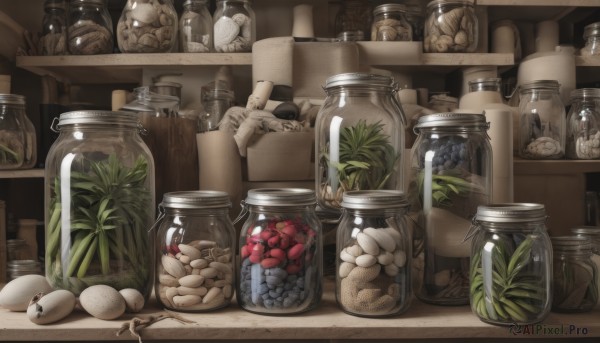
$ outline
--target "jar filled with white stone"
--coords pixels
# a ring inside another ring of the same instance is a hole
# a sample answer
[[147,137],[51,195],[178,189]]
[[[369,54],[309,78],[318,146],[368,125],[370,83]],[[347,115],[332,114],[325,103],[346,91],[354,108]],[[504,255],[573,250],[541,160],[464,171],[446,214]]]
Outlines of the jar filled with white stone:
[[584,160],[593,159],[600,159],[600,88],[582,88],[571,91],[571,104],[567,118],[567,158]]
[[183,11],[180,18],[179,26],[180,48],[181,52],[210,52],[213,45],[213,26],[212,17],[208,9],[208,0],[186,0],[183,4]]
[[256,39],[256,31],[255,14],[252,8],[250,0],[217,0],[216,9],[213,16],[214,48],[216,52],[224,52],[228,53],[237,52],[251,52],[252,46]]
[[123,53],[157,53],[172,52],[176,44],[177,40],[178,18],[172,0],[128,0],[125,5],[117,26],[117,41],[119,50]]

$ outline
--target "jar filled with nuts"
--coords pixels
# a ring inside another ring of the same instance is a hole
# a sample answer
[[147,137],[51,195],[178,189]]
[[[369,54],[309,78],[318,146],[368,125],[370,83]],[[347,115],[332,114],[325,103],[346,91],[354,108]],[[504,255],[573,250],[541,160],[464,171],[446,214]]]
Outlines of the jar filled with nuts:
[[256,38],[256,23],[254,11],[249,0],[218,0],[216,6],[213,19],[214,48],[216,52],[250,52],[253,44]]
[[159,206],[160,215],[154,227],[157,233],[155,291],[159,304],[168,309],[187,312],[199,312],[218,309],[227,306],[231,301],[234,289],[233,248],[235,244],[235,231],[228,215],[231,204],[228,193],[218,191],[183,191],[164,194],[162,202]]
[[181,52],[208,52],[212,49],[213,43],[213,26],[212,17],[209,12],[207,6],[207,0],[186,0],[183,5],[184,10],[181,16],[179,26],[180,46]]
[[371,30],[371,41],[412,41],[412,28],[406,18],[406,6],[399,4],[384,4],[376,7],[373,13],[374,18]]
[[423,48],[424,46],[424,52],[437,53],[468,52],[473,52],[477,49],[478,35],[478,20],[475,13],[474,2],[471,0],[433,0],[427,6],[427,16],[425,20]]
[[114,44],[112,19],[111,19],[104,0],[71,0],[69,4],[68,29],[67,33],[69,53],[73,55],[84,55],[107,54],[112,52]]
[[45,56],[62,55],[66,54],[67,27],[66,8],[66,4],[64,0],[46,0],[44,4],[44,10],[45,12],[42,23],[42,34],[39,41],[40,53]]
[[172,0],[128,0],[123,10],[117,26],[117,42],[120,51],[124,53],[154,53],[171,52],[175,46],[177,39],[178,20],[176,11],[173,6]]

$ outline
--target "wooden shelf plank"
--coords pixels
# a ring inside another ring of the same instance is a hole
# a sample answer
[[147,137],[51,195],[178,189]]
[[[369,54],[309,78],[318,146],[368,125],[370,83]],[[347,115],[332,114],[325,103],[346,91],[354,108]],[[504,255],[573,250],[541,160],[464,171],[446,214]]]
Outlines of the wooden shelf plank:
[[465,66],[486,65],[509,66],[514,65],[514,54],[506,53],[423,53],[423,65],[430,66]]
[[0,170],[0,179],[6,179],[27,178],[44,178],[44,169],[25,169],[23,170]]
[[581,67],[600,67],[600,58],[599,54],[594,56],[575,56],[575,58],[576,66]]
[[578,174],[600,172],[600,160],[527,160],[518,158],[514,158],[514,175],[537,174],[543,175],[548,174]]
[[476,0],[476,4],[482,6],[543,6],[570,7],[574,6],[585,7],[596,7],[600,6],[597,0],[571,0],[567,1],[563,0],[529,0],[525,1],[521,0]]

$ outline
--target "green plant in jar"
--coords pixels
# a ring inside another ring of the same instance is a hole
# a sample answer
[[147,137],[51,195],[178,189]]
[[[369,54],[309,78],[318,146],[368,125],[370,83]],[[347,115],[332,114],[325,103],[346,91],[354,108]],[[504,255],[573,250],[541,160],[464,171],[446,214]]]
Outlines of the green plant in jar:
[[[146,219],[152,209],[148,206],[152,201],[151,191],[145,185],[148,169],[148,162],[143,156],[139,156],[132,167],[123,166],[113,153],[103,160],[97,161],[85,159],[81,161],[82,171],[71,171],[68,179],[55,178],[50,197],[46,252],[47,275],[53,284],[79,293],[88,286],[99,283],[110,285],[118,289],[133,288],[140,290],[147,288],[151,273],[151,254],[152,248],[148,246],[147,234]],[[70,227],[63,227],[66,222]]]

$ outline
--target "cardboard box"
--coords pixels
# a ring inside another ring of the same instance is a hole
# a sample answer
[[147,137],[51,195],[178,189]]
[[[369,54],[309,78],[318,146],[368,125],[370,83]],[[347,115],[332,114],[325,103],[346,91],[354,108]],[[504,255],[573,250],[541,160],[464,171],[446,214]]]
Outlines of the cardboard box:
[[309,180],[314,179],[314,165],[311,161],[311,156],[313,148],[314,132],[273,132],[259,136],[251,142],[247,149],[247,159],[248,181],[278,181]]

